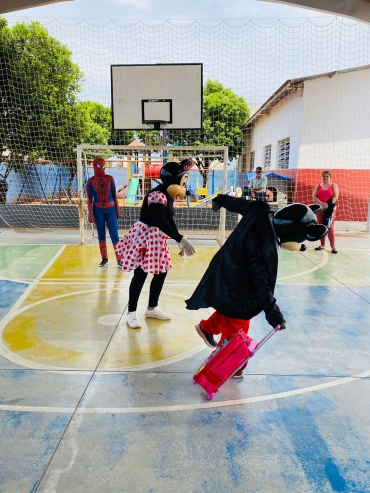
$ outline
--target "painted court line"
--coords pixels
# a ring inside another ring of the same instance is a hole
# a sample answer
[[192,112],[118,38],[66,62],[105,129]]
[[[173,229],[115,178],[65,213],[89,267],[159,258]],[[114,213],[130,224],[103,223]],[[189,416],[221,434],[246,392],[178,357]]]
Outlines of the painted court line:
[[323,257],[323,259],[320,264],[310,269],[303,272],[299,272],[299,273],[287,276],[277,278],[277,282],[284,280],[300,277],[315,271],[325,266],[329,259],[328,255],[326,251],[322,251]]
[[8,281],[16,283],[27,284],[31,284],[35,281],[32,280],[18,279],[1,276],[0,275],[0,280]]
[[339,386],[366,378],[370,376],[370,370],[362,373],[332,381],[299,389],[277,393],[235,400],[206,402],[195,404],[173,405],[150,407],[114,408],[90,408],[60,407],[32,406],[0,405],[0,411],[17,412],[59,413],[92,414],[138,414],[168,412],[191,411],[195,410],[243,405],[262,402],[295,396]]
[[30,284],[24,292],[14,304],[11,308],[8,313],[10,316],[13,312],[17,312],[19,306],[21,306],[24,301],[29,295],[39,281],[45,274],[53,264],[60,255],[61,255],[65,248],[63,245],[59,250],[36,277],[34,281]]

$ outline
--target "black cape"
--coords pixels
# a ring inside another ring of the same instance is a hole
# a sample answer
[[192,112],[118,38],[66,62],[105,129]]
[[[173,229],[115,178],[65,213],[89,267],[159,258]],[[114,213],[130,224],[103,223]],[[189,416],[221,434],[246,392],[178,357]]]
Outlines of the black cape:
[[213,258],[202,279],[190,299],[186,300],[187,309],[192,310],[211,307],[227,317],[245,319],[250,319],[264,310],[267,314],[275,304],[275,299],[273,295],[277,277],[278,259],[278,241],[271,222],[272,210],[266,202],[258,201],[247,201],[243,198],[236,198],[225,195],[218,195],[217,203],[229,211],[238,213],[243,217],[225,243]]

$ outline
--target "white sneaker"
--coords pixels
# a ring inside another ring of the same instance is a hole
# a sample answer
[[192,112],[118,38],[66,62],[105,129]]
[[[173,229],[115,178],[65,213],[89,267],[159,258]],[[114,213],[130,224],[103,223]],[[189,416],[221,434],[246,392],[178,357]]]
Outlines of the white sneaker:
[[130,328],[140,328],[141,326],[141,324],[137,317],[136,312],[136,311],[134,312],[129,312],[127,315],[127,324],[128,324]]
[[147,308],[144,315],[147,318],[153,318],[161,320],[170,320],[172,316],[164,312],[157,307],[153,308],[155,309],[150,310]]

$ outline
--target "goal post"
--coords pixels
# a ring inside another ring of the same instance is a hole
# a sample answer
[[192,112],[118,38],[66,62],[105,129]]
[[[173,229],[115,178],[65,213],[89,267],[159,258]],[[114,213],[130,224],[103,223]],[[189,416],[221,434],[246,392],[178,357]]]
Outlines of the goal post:
[[229,173],[228,146],[182,146],[146,145],[77,145],[77,163],[79,210],[80,243],[85,244],[98,237],[94,225],[88,222],[86,187],[86,180],[93,175],[93,160],[97,157],[103,157],[106,161],[106,173],[112,175],[115,181],[121,215],[119,222],[120,233],[124,234],[139,217],[142,201],[148,191],[160,182],[160,168],[168,161],[179,161],[191,157],[196,164],[189,171],[189,181],[186,188],[190,191],[190,196],[184,199],[178,199],[175,203],[175,221],[180,233],[190,238],[213,239],[223,244],[228,233],[233,230],[237,222],[237,215],[228,213],[223,209],[215,213],[212,209],[212,198],[221,192],[227,193],[235,172]]

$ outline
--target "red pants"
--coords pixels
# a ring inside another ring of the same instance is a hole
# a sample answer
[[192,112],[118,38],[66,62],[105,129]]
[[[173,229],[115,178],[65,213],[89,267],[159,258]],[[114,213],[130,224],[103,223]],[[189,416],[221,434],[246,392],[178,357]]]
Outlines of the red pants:
[[[330,245],[333,250],[335,247],[335,236],[334,227],[335,217],[335,213],[333,210],[333,219],[330,228],[328,228],[328,235]],[[323,224],[324,215],[324,211],[322,210],[316,214],[316,216],[318,224]],[[324,247],[326,242],[326,236],[324,236],[320,241],[322,247]]]
[[250,320],[238,319],[225,316],[220,313],[216,311],[206,320],[201,320],[199,324],[201,329],[202,330],[207,333],[215,335],[221,334],[221,338],[218,344],[219,345],[226,339],[231,337],[237,332],[241,329],[247,334],[250,326]]
[[[250,326],[250,320],[238,319],[225,316],[220,313],[216,311],[206,320],[201,320],[199,324],[201,329],[205,332],[215,335],[221,334],[221,338],[217,345],[220,346],[224,340],[230,338],[237,332],[241,329],[247,334]],[[244,370],[247,365],[247,362],[238,372],[239,375]]]

